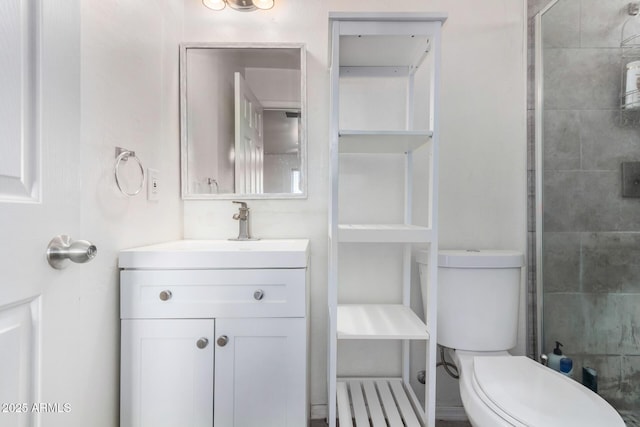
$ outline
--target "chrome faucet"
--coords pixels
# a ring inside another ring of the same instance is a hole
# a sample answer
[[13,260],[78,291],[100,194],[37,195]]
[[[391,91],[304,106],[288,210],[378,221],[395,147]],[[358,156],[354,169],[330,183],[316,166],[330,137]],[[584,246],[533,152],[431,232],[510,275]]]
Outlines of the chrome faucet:
[[251,237],[250,232],[249,213],[249,209],[246,202],[233,201],[233,203],[240,204],[239,212],[233,215],[233,219],[239,221],[239,234],[237,238],[228,239],[231,240],[243,241],[250,240],[259,240],[259,239]]

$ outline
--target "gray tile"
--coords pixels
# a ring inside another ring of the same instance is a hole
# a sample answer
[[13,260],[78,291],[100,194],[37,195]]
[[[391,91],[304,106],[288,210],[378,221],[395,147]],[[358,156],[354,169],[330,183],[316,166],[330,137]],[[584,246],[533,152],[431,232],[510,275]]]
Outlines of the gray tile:
[[[533,15],[529,15],[529,17],[527,21],[527,48],[532,51],[535,46],[535,19]],[[533,61],[528,61],[531,62]]]
[[617,109],[620,86],[619,49],[609,48],[578,49],[574,48],[549,48],[544,51],[544,65],[545,69],[544,82],[544,105],[546,109]]
[[528,271],[527,276],[527,290],[528,296],[534,297],[534,301],[535,303],[535,299],[537,287],[535,272],[536,271]]
[[621,198],[621,173],[619,169],[611,171],[546,171],[544,181],[544,230],[557,232],[566,231],[613,231],[640,230],[640,198]]
[[[621,206],[620,205],[621,230],[629,230],[636,231],[640,230],[640,199],[636,198],[624,198],[620,200]],[[620,175],[619,170],[616,174]]]
[[592,170],[612,170],[619,171],[621,161],[640,160],[639,141],[639,133],[637,128],[622,127],[618,124],[619,112],[612,110],[588,110],[580,112],[580,139],[582,143],[582,168]]
[[[620,173],[616,171],[545,171],[544,178],[544,230],[549,231],[586,231],[619,230],[623,221],[622,214],[622,200],[620,196]],[[625,221],[629,223],[633,222],[634,218],[624,217]]]
[[528,49],[527,72],[527,110],[534,110],[535,108],[535,66],[536,66],[535,59],[535,53],[534,49],[530,48]]
[[535,135],[535,112],[530,109],[527,112],[527,170],[536,170],[535,157],[535,150],[536,146]]
[[581,166],[581,131],[580,112],[576,110],[546,110],[544,114],[544,166],[545,170],[566,170],[579,169]]
[[[527,314],[526,337],[526,354],[530,357],[536,359],[538,358],[537,351],[537,300],[535,292],[527,292]],[[535,288],[535,280],[533,280],[534,284],[529,286]],[[530,275],[531,278],[534,275]]]
[[580,13],[580,42],[582,47],[619,47],[621,40],[621,34],[622,26],[629,16],[627,13],[627,6],[630,0],[581,0],[582,5]]
[[585,315],[582,308],[583,299],[580,294],[563,294],[549,293],[545,292],[543,310],[543,321],[544,337],[543,350],[546,354],[553,350],[555,341],[563,343],[565,349],[570,349],[572,354],[584,353],[584,349],[580,348],[583,341],[584,331]]
[[570,47],[580,47],[580,0],[562,0],[557,3],[543,15],[542,21],[543,41],[544,48]]
[[640,233],[588,233],[583,236],[582,249],[583,291],[593,293],[610,292],[625,292],[640,293]]
[[[537,249],[536,235],[535,231],[531,231],[527,233],[527,260],[528,272],[534,274],[535,279],[535,272],[537,264],[537,260],[536,254],[537,256],[536,247]],[[532,289],[529,290],[532,291]]]
[[640,303],[640,296],[605,294],[584,294],[585,305],[582,307],[585,313],[584,338],[585,353],[592,354],[621,354],[631,350],[635,344],[631,338],[634,318],[640,320],[638,309],[634,309],[630,303]]
[[535,171],[531,170],[527,170],[527,194],[531,196],[535,196],[535,184],[536,184],[535,180],[536,176],[535,175]]
[[546,231],[611,231],[640,230],[640,199],[621,197],[621,175],[620,170],[614,171],[549,171],[545,173],[544,196],[544,225]]
[[615,403],[616,408],[625,409],[637,409],[637,402],[640,401],[640,356],[635,355],[633,356],[626,356],[622,357],[622,378],[620,390],[621,390],[621,399]]
[[592,355],[568,355],[574,360],[574,368],[573,377],[577,382],[582,382],[582,367],[589,367],[595,369],[597,374],[598,394],[606,400],[612,403],[617,402],[621,396],[621,386],[622,356]]
[[543,280],[545,292],[576,292],[580,291],[580,233],[570,232],[545,232],[543,235],[543,245],[544,249],[543,258]]
[[536,222],[536,214],[535,216],[536,208],[536,204],[535,195],[528,195],[527,206],[528,211],[527,216],[527,231],[531,232],[535,232]]
[[544,333],[545,351],[552,349],[554,341],[561,341],[564,345],[564,350],[569,354],[598,354],[602,355],[629,354],[637,353],[638,343],[635,334],[640,334],[635,325],[640,325],[640,295],[588,294],[579,294],[545,293],[544,304]]
[[[618,354],[635,355],[640,355],[640,294],[621,294],[611,297],[618,302],[618,304],[621,310],[618,314],[618,319],[622,326],[623,332],[622,339],[620,343],[621,350]],[[635,359],[637,363],[639,359]],[[623,378],[626,376],[623,373]]]

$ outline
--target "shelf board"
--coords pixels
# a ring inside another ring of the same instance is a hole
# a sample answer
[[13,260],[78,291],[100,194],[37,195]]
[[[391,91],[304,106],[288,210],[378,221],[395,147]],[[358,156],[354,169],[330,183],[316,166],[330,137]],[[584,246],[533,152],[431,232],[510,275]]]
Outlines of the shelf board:
[[417,413],[412,406],[409,396],[400,379],[362,379],[339,380],[337,384],[337,399],[340,427],[353,427],[352,418],[356,426],[393,427],[420,427],[422,415]]
[[348,66],[353,67],[357,66],[366,67],[395,66],[417,67],[430,48],[430,39],[426,36],[415,36],[408,34],[404,35],[341,35],[340,40],[340,66]]
[[365,243],[427,243],[431,241],[433,234],[431,228],[419,226],[402,224],[340,224],[338,227],[338,242]]
[[401,153],[413,151],[431,140],[433,133],[429,131],[375,131],[353,130],[339,130],[339,153]]
[[339,304],[337,308],[337,339],[406,339],[425,340],[429,339],[429,333],[425,324],[409,307],[399,304]]

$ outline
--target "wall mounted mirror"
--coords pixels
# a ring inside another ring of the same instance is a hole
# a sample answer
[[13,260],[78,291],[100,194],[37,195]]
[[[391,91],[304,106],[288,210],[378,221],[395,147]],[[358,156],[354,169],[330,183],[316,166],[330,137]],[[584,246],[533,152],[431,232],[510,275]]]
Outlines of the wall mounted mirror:
[[224,44],[210,43],[187,43],[180,46],[181,175],[183,199],[227,199],[306,198],[306,52],[303,44],[281,43]]

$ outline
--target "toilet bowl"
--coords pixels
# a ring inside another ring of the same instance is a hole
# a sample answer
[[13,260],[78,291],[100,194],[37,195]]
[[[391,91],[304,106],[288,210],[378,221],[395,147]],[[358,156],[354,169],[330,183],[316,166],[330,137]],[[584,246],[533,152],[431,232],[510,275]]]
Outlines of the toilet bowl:
[[[460,393],[465,411],[473,427],[624,427],[625,423],[617,412],[605,400],[581,384],[526,357],[511,355],[506,351],[516,346],[521,271],[524,261],[523,255],[513,251],[440,251],[438,275],[438,309],[437,342],[449,350],[458,368]],[[429,253],[419,252],[416,258],[423,278]]]

